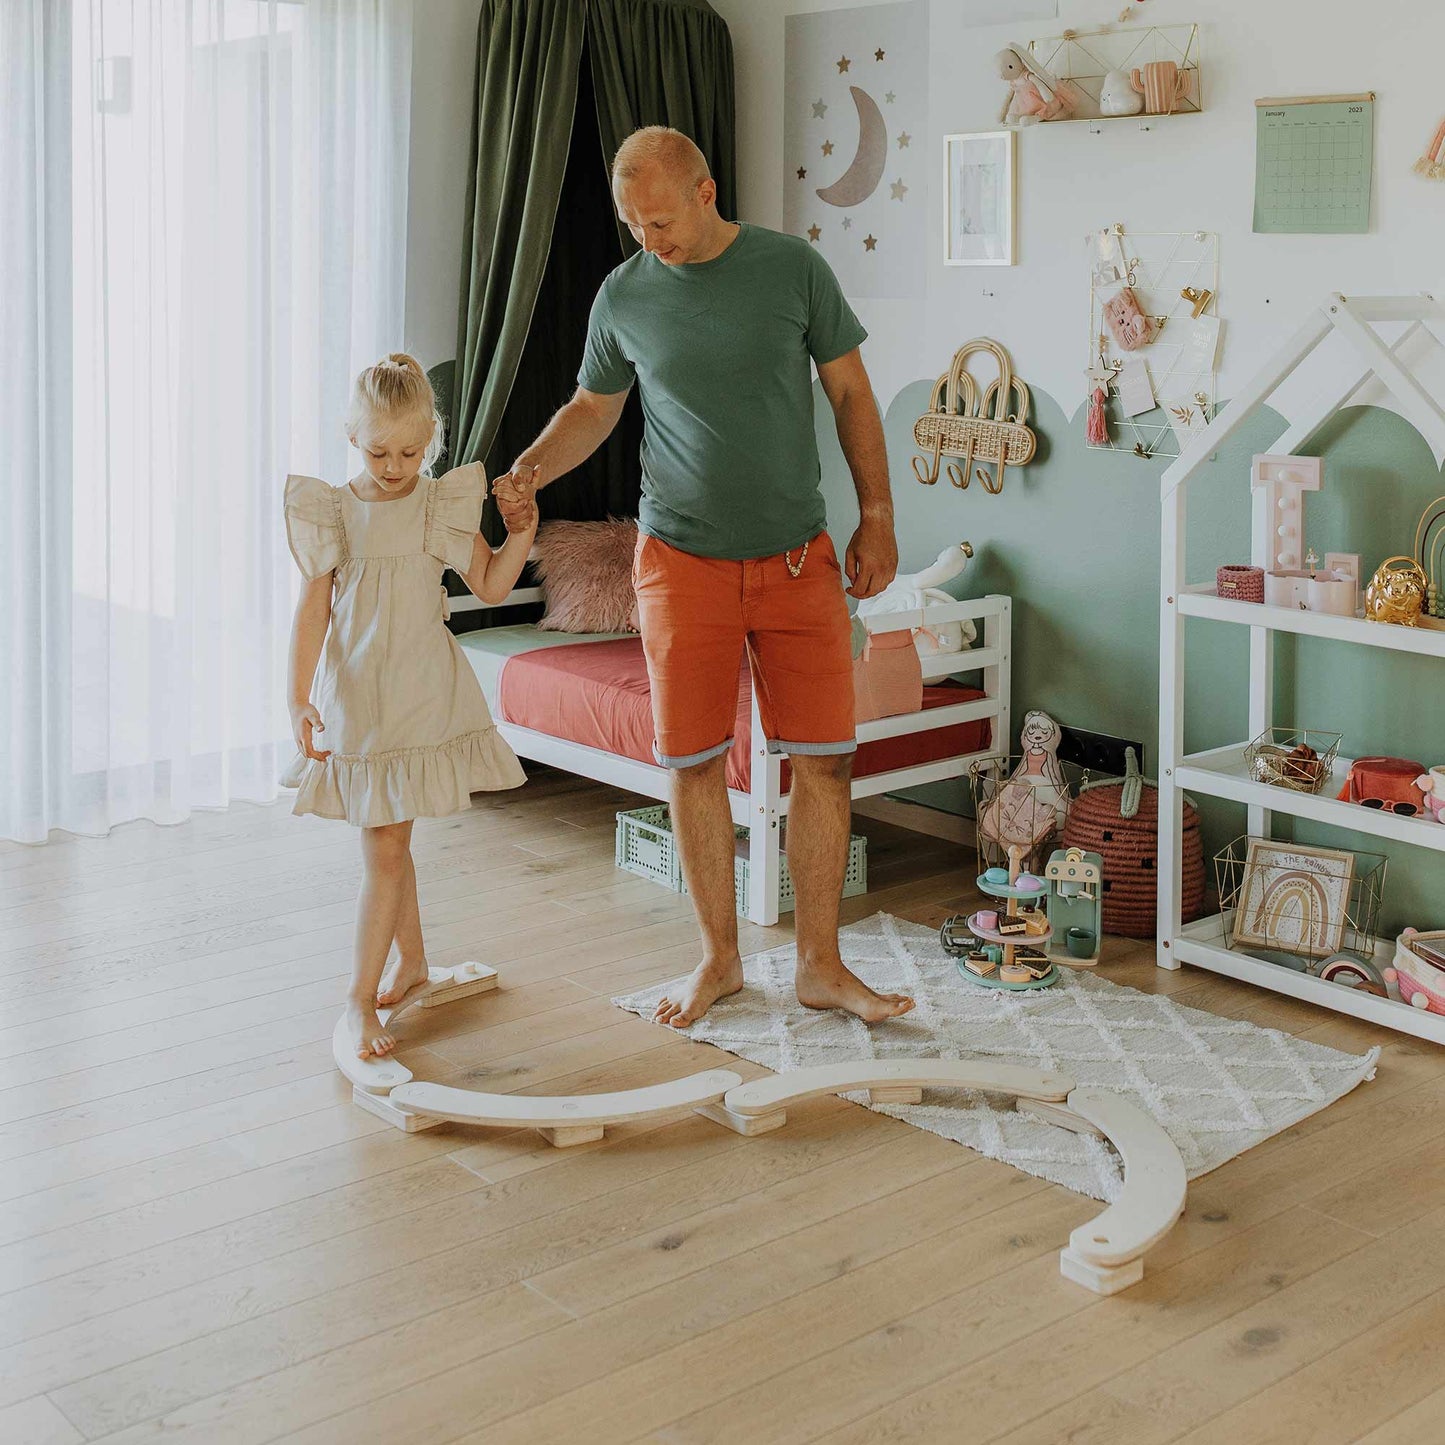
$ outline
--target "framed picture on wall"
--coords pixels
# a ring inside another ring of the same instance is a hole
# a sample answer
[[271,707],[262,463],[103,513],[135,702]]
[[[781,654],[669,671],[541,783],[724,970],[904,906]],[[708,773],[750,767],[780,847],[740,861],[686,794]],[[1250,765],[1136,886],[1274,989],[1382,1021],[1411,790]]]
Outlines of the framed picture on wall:
[[1348,916],[1355,865],[1353,852],[1251,838],[1236,906],[1234,944],[1261,947],[1322,959],[1341,949]]
[[949,265],[1013,265],[1015,261],[1015,132],[1007,131],[946,135],[946,240],[945,263]]

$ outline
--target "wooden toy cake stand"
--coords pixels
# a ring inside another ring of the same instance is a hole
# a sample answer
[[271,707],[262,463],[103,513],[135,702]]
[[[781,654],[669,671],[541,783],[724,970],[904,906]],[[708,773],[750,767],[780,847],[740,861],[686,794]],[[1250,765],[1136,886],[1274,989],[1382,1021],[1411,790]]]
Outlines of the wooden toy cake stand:
[[[1043,947],[1052,938],[1052,930],[1043,916],[1030,911],[1030,928],[1024,933],[1005,934],[981,925],[977,911],[967,919],[967,928],[977,939],[1002,946],[1003,958],[996,975],[977,976],[959,964],[959,973],[971,982],[987,988],[1021,991],[1049,987],[1058,981],[1060,975],[1052,962],[1042,977],[1020,981],[1006,981],[1000,976],[1004,969],[1013,967],[1016,948],[1020,946]],[[1020,849],[1014,846],[1009,848],[1009,879],[1007,884],[995,883],[982,874],[977,879],[977,887],[988,896],[1008,902],[1029,900],[1037,904],[1045,898],[1045,889],[1019,889],[1016,884],[1022,868]]]

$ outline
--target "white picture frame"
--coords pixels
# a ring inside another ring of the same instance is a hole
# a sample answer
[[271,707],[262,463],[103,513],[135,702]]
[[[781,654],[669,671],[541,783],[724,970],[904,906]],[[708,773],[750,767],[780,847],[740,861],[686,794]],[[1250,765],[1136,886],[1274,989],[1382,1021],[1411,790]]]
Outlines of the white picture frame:
[[945,264],[952,266],[1011,266],[1015,264],[1016,135],[1012,129],[986,132],[952,134],[945,137]]

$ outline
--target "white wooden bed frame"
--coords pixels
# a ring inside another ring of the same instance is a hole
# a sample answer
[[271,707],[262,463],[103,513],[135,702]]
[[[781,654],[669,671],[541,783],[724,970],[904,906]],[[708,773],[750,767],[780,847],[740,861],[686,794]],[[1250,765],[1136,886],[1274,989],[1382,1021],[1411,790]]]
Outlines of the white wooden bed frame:
[[[990,745],[982,750],[852,779],[851,796],[856,799],[965,775],[973,761],[1007,754],[1011,735],[1011,598],[999,594],[870,618],[868,627],[873,634],[966,621],[981,622],[982,644],[965,653],[944,653],[922,659],[925,684],[963,672],[982,672],[984,698],[861,723],[856,730],[858,743],[938,729],[981,719],[991,720]],[[781,756],[767,751],[754,690],[751,727],[753,753],[750,792],[728,789],[732,821],[749,829],[749,894],[745,915],[751,922],[770,926],[778,921],[781,822],[789,810],[789,796],[780,792]],[[669,797],[669,772],[658,764],[643,763],[497,719],[499,729],[516,754],[523,757],[662,801]],[[540,602],[544,596],[542,587],[517,588],[500,604],[487,604],[470,596],[450,598],[451,614]]]

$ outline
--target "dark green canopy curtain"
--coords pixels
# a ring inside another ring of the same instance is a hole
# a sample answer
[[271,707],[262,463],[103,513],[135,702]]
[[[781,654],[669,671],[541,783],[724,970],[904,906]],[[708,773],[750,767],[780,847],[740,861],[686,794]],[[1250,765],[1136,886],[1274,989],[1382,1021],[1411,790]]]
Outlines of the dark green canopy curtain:
[[[736,210],[732,44],[725,23],[705,0],[484,0],[480,20],[450,464],[484,460],[492,474],[504,470],[573,391],[591,302],[604,276],[636,247],[615,219],[608,180],[611,158],[626,135],[643,124],[668,124],[691,136],[706,155],[718,187],[718,210],[731,220]],[[635,396],[614,437],[584,468],[542,494],[544,514],[583,519],[636,511],[641,422]]]

